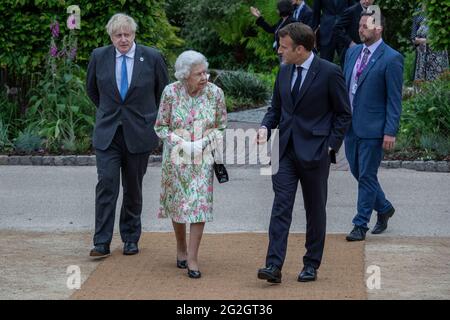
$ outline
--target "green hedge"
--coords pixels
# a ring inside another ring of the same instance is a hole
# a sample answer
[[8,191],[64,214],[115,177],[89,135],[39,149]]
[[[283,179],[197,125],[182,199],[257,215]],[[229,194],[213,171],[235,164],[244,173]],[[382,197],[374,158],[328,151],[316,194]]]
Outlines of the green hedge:
[[[66,11],[68,6],[74,4],[72,1],[56,0],[1,0],[0,9],[2,16],[0,23],[0,67],[8,69],[9,73],[28,75],[35,71],[40,71],[45,65],[46,57],[49,51],[49,27],[52,21],[56,19],[61,23],[61,32],[63,36],[69,31],[65,25],[68,15]],[[75,3],[81,8],[81,29],[79,33],[77,62],[83,66],[87,64],[90,52],[97,47],[109,44],[110,40],[105,30],[106,23],[113,14],[120,12],[124,12],[135,18],[138,24],[137,41],[144,44],[157,47],[167,54],[171,54],[173,48],[182,44],[182,40],[175,36],[176,29],[168,23],[164,9],[164,0],[124,0],[116,1],[98,0],[94,1],[80,0]]]
[[436,49],[448,49],[450,46],[450,30],[449,26],[450,18],[450,0],[427,0],[425,1],[427,8],[426,7],[427,16],[429,21],[431,45],[433,47]]

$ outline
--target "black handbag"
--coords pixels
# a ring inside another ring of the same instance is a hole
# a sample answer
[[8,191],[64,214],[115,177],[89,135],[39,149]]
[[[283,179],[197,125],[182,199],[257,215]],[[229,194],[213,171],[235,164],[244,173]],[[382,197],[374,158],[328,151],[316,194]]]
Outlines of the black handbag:
[[214,166],[213,164],[215,174],[219,183],[224,183],[229,181],[229,177],[226,169],[224,165],[225,164],[221,164],[214,162]]
[[215,174],[219,183],[224,183],[229,181],[229,176],[224,164],[222,163],[217,163],[215,159],[215,153],[213,148],[212,154],[214,159],[214,163],[213,166]]

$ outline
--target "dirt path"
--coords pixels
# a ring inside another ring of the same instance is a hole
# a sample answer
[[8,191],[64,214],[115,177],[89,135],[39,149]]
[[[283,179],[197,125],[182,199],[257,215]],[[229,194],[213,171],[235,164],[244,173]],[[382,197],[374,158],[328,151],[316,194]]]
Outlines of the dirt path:
[[[14,231],[5,230],[0,232],[0,254],[1,258],[0,263],[0,299],[68,299],[74,291],[67,288],[67,268],[71,265],[76,265],[80,267],[82,283],[94,271],[99,262],[90,260],[87,256],[91,246],[91,234],[86,232],[80,233],[49,233]],[[381,289],[368,290],[368,299],[450,299],[450,238],[431,238],[403,237],[399,238],[379,236],[370,238],[366,242],[366,268],[372,265],[380,266],[381,276]],[[111,248],[121,247],[121,243],[116,234]]]

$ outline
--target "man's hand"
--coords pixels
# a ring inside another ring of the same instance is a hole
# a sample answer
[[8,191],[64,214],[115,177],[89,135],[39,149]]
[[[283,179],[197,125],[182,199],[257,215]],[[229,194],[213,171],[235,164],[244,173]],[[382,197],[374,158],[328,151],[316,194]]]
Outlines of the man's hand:
[[383,144],[383,149],[388,150],[392,150],[395,146],[395,142],[396,138],[392,136],[386,135],[384,135]]
[[350,48],[356,45],[356,43],[352,41],[351,42],[349,46],[349,48]]
[[256,142],[258,144],[263,144],[267,142],[267,128],[265,127],[260,127],[257,133]]
[[257,18],[259,18],[261,15],[260,11],[256,8],[252,6],[251,5],[250,10],[251,14]]

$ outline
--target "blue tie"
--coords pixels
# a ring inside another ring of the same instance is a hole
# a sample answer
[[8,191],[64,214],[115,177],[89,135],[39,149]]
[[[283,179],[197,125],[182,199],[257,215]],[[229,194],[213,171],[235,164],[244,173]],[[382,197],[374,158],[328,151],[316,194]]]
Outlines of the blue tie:
[[126,55],[122,55],[123,58],[122,63],[121,75],[120,92],[123,102],[124,101],[127,93],[128,87],[127,64],[126,66]]

